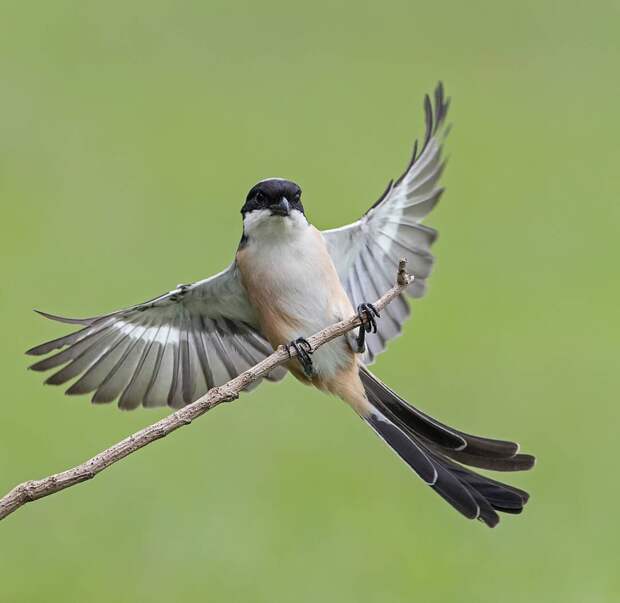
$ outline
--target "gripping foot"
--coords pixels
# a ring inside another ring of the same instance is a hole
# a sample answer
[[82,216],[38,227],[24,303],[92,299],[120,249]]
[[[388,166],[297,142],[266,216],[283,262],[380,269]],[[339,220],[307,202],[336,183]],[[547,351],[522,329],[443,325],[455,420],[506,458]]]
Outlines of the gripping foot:
[[381,316],[372,303],[362,303],[357,308],[357,312],[360,319],[365,321],[359,328],[359,330],[356,342],[359,354],[365,352],[365,342],[366,334],[371,332],[376,333],[377,331],[377,326],[375,317],[379,318]]
[[301,337],[287,344],[285,347],[290,357],[291,357],[291,348],[297,352],[297,357],[303,368],[306,376],[310,378],[315,375],[312,361],[310,356],[313,352],[312,348],[308,341],[305,338]]

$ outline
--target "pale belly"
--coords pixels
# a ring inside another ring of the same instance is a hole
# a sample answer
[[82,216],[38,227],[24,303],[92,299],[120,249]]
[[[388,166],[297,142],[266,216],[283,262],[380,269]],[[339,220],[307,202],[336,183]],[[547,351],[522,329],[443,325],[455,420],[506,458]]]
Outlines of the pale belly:
[[[258,249],[251,247],[252,243],[238,252],[237,259],[242,279],[253,305],[257,311],[261,330],[274,347],[288,343],[300,337],[306,338],[320,330],[352,314],[353,309],[341,284],[321,236],[312,226],[306,237],[299,237],[291,241],[273,242]],[[317,349],[312,358],[315,372],[319,378],[328,378],[351,365],[354,355],[345,338],[341,337]]]

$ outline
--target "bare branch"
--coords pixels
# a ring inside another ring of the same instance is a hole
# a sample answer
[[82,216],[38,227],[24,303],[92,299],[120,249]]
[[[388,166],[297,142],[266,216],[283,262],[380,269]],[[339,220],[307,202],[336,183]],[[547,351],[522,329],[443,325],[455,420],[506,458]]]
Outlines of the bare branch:
[[[106,468],[147,445],[186,425],[221,403],[235,400],[245,387],[289,360],[289,353],[281,345],[275,352],[256,365],[225,384],[210,390],[199,399],[153,424],[138,431],[81,464],[69,469],[38,480],[31,480],[20,484],[14,488],[0,500],[0,521],[27,503],[50,495],[93,478]],[[313,350],[361,325],[362,321],[357,315],[332,325],[311,336],[308,341]],[[409,285],[414,278],[406,273],[406,260],[402,259],[399,263],[396,284],[373,304],[380,312]],[[291,350],[291,355],[296,356],[295,350]]]

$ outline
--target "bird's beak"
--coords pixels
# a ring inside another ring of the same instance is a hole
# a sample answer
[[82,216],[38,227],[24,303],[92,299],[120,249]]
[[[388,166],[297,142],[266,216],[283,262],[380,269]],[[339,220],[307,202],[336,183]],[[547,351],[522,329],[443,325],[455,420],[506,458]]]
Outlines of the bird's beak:
[[272,205],[270,208],[273,215],[288,216],[290,212],[290,203],[286,197],[282,197],[277,204]]

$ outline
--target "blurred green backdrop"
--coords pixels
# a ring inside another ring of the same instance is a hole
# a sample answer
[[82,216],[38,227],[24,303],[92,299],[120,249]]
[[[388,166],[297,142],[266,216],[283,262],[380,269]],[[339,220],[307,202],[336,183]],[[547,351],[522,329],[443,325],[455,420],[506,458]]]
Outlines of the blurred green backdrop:
[[165,413],[141,410],[128,414],[42,387],[40,377],[26,371],[25,348],[65,331],[33,315],[33,306],[68,315],[90,315],[134,303],[219,270],[230,261],[240,234],[239,207],[248,188],[260,178],[280,174],[301,182],[309,217],[321,228],[356,220],[406,163],[413,138],[423,134],[422,96],[441,78],[453,99],[446,195],[428,222],[441,231],[429,296],[416,304],[405,333],[377,363],[375,372],[409,399],[449,423],[477,433],[516,438],[540,459],[535,471],[511,479],[533,493],[524,516],[506,517],[495,531],[461,518],[407,470],[344,405],[291,381],[267,386],[122,462],[93,481],[27,507],[0,524],[0,601],[152,601],[559,602],[609,602],[619,600],[617,502],[618,353],[619,151],[618,4],[614,2],[426,2],[338,3],[137,1],[57,2],[2,2],[0,45],[1,359],[3,394],[0,406],[0,487],[4,491],[18,482],[69,467]]

